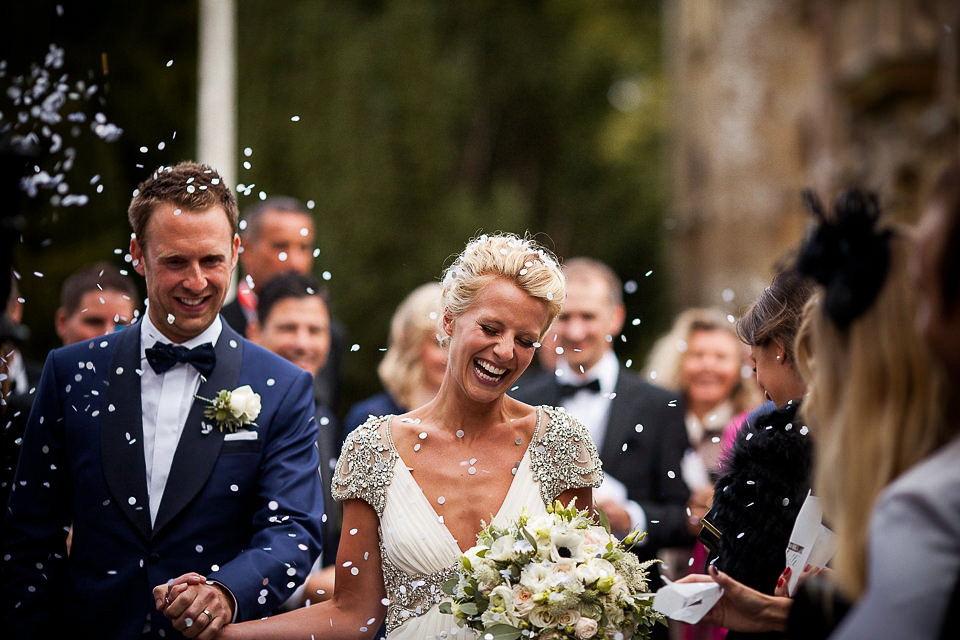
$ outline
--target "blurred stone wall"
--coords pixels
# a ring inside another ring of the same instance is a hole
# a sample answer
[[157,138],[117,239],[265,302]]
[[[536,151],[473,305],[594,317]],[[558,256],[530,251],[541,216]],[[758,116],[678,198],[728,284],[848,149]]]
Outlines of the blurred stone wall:
[[841,186],[855,184],[875,189],[895,219],[914,220],[926,189],[947,160],[958,158],[957,31],[960,26],[960,3],[956,0],[667,0],[663,5],[671,93],[671,204],[667,222],[676,309],[707,304],[722,306],[736,316],[769,282],[776,262],[801,240],[806,221],[799,192],[808,185],[829,201]]

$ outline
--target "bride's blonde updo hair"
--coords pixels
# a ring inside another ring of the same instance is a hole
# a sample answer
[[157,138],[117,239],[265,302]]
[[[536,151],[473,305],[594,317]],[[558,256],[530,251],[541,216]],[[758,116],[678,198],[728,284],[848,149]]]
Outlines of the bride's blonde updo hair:
[[442,280],[441,308],[443,313],[457,318],[472,305],[481,289],[493,279],[502,278],[509,280],[529,295],[545,303],[548,313],[547,321],[540,334],[540,339],[544,336],[559,312],[565,298],[565,280],[556,257],[547,249],[530,238],[508,233],[499,233],[491,235],[484,234],[470,241],[462,252],[445,271]]

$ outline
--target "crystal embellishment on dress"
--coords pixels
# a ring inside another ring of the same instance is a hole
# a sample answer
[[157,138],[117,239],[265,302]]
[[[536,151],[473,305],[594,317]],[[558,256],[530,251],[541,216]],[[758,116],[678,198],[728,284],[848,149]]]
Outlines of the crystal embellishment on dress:
[[441,588],[443,583],[457,575],[457,565],[449,567],[428,575],[423,574],[409,575],[390,561],[383,546],[381,533],[380,553],[386,594],[390,601],[385,620],[386,631],[390,633],[409,618],[419,616],[423,614],[446,597]]
[[331,481],[331,492],[334,499],[341,501],[351,498],[359,498],[371,505],[379,516],[383,515],[386,497],[386,490],[392,479],[394,467],[399,455],[387,439],[385,429],[381,428],[392,416],[373,417],[348,436]]
[[589,437],[584,426],[567,413],[552,407],[544,406],[543,410],[549,415],[551,425],[542,435],[537,433],[531,445],[530,453],[532,470],[540,483],[541,496],[545,504],[549,504],[567,488],[577,486],[599,486],[603,476],[595,445]]

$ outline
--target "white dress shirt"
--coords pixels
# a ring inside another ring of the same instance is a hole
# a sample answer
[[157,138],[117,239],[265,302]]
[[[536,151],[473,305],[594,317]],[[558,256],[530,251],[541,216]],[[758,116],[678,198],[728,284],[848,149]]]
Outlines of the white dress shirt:
[[586,389],[581,390],[561,401],[561,405],[572,415],[578,419],[585,425],[598,448],[602,445],[606,430],[611,402],[614,396],[619,370],[619,363],[613,351],[607,351],[593,367],[583,374],[574,371],[562,357],[558,360],[556,372],[557,381],[562,384],[582,384],[596,379],[600,385],[599,393]]
[[[162,335],[150,319],[149,314],[145,313],[140,325],[141,335],[141,351],[140,355],[143,440],[151,525],[155,522],[178,442],[201,381],[200,373],[190,364],[178,363],[163,374],[157,374],[147,360],[145,351],[157,342],[170,343],[169,339]],[[212,324],[198,336],[180,344],[188,349],[209,342],[216,345],[222,329],[221,319],[218,315]]]
[[[586,383],[596,379],[600,385],[600,392],[583,389],[561,401],[561,406],[585,425],[599,451],[602,449],[609,419],[610,410],[620,370],[619,362],[613,351],[609,349],[594,366],[583,374],[573,370],[563,357],[558,360],[555,374],[559,383],[574,384]],[[641,506],[636,502],[628,499],[626,487],[614,477],[605,472],[603,484],[594,490],[594,497],[597,502],[608,500],[616,502],[630,515],[632,530],[647,530],[647,519]]]

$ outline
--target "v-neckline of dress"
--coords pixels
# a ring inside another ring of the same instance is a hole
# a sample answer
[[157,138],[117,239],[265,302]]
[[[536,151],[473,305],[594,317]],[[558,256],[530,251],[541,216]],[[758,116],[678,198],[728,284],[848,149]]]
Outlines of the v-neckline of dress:
[[[460,554],[464,553],[475,545],[471,543],[463,550],[458,542],[427,498],[419,484],[414,477],[396,447],[392,437],[392,421],[395,416],[391,416],[385,426],[387,440],[391,450],[396,457],[394,473],[400,468],[417,489],[419,497],[433,515],[433,520],[443,531],[447,539]],[[538,406],[536,410],[537,419],[533,435],[524,452],[516,469],[522,468],[525,462],[529,465],[530,449],[539,438],[542,424],[543,408]],[[515,472],[509,486],[498,507],[494,520],[499,520],[504,508],[515,489],[519,472]]]

